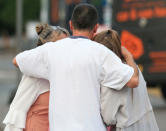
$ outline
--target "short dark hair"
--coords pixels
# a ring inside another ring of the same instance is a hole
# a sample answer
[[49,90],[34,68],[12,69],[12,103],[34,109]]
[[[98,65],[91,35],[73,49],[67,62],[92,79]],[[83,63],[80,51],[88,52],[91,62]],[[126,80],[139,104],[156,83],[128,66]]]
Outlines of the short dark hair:
[[98,22],[98,13],[96,8],[92,5],[86,3],[83,3],[79,4],[74,8],[71,20],[74,28],[76,29],[83,30],[89,30],[93,29]]

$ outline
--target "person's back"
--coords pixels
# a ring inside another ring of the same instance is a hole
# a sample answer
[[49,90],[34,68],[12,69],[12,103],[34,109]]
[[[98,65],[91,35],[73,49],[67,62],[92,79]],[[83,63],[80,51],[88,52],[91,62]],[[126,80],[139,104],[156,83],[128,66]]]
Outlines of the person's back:
[[[55,116],[54,120],[56,124],[55,123],[54,130],[61,128],[65,130],[72,128],[73,130],[82,131],[88,130],[91,131],[104,131],[105,127],[102,121],[100,114],[100,106],[99,102],[100,96],[100,77],[101,65],[106,55],[104,50],[105,48],[94,42],[85,38],[67,38],[62,41],[58,41],[56,44],[52,43],[51,46],[48,46],[48,56],[55,56],[53,57],[48,57],[51,66],[49,71],[50,75],[53,79],[51,85],[51,91],[50,95],[54,98],[50,102],[55,104],[50,104],[50,108],[55,108],[55,111],[50,111],[50,120],[53,119],[52,116]],[[58,116],[66,116],[62,119]],[[59,123],[59,120],[63,122]]]
[[[131,67],[127,65],[122,63],[120,59],[111,51],[105,47],[97,43],[90,40],[93,36],[96,31],[97,27],[97,14],[96,10],[93,6],[86,4],[82,4],[84,5],[79,5],[75,8],[70,25],[74,36],[52,43],[46,44],[33,50],[27,51],[20,54],[15,58],[20,69],[23,73],[34,77],[48,79],[50,83],[50,104],[49,111],[50,131],[106,131],[106,129],[101,118],[100,111],[100,89],[101,85],[107,87],[119,90],[127,83],[130,83],[131,87],[135,87],[137,84],[137,82],[133,84],[133,75],[134,71]],[[35,67],[39,67],[36,69]]]

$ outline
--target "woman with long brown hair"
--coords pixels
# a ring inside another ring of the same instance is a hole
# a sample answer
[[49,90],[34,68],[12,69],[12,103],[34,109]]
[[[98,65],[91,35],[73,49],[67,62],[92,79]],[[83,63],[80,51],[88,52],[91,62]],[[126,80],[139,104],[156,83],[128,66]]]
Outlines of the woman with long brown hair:
[[[113,131],[114,129],[117,131],[159,131],[159,129],[157,125],[153,111],[148,95],[147,89],[146,87],[146,83],[140,70],[139,71],[139,84],[137,88],[129,88],[125,87],[121,90],[120,91],[114,90],[110,88],[105,87],[101,88],[101,114],[106,125],[108,126],[112,125],[116,125],[116,128],[110,130]],[[131,53],[127,51],[127,49],[123,47],[121,47],[121,43],[120,38],[118,34],[115,30],[109,29],[99,33],[94,37],[94,41],[96,41],[102,44],[107,47],[115,53],[123,62],[128,64],[128,61],[126,55],[132,57]]]

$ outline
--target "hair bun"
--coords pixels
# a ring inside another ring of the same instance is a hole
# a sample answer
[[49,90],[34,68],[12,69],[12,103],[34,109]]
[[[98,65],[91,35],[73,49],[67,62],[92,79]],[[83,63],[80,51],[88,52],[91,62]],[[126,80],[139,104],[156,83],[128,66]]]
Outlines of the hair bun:
[[40,39],[41,43],[45,43],[49,41],[49,37],[47,36],[50,36],[53,30],[54,32],[54,29],[50,26],[47,24],[39,24],[37,25],[36,26],[36,31],[39,37],[39,41]]
[[50,26],[47,24],[38,24],[36,27],[36,31],[39,36],[40,37],[44,38],[50,34],[50,31],[51,33],[54,29]]
[[41,24],[37,24],[36,27],[36,31],[38,35],[43,31],[44,27],[43,26],[45,25]]
[[45,32],[52,31],[54,30],[47,24],[37,24],[36,27],[36,31],[39,36],[43,33]]

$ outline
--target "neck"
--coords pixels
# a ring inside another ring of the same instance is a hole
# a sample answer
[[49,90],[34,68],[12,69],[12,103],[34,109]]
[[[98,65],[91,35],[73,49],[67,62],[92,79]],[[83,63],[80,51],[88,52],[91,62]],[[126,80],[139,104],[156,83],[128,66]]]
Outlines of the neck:
[[74,30],[73,32],[73,36],[81,36],[89,38],[87,39],[92,39],[93,35],[93,33],[89,31],[79,31],[81,30],[77,31],[79,30]]

